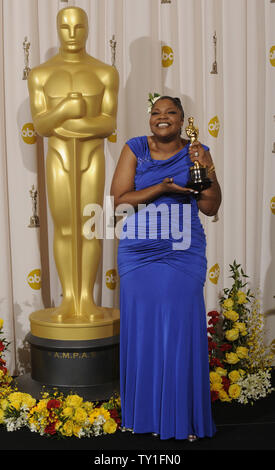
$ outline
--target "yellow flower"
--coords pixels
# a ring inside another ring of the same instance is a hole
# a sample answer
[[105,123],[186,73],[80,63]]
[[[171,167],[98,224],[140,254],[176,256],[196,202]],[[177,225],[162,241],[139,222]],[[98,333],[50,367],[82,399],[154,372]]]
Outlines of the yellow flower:
[[236,311],[232,310],[228,310],[223,313],[224,317],[234,322],[235,322],[239,319],[239,315]]
[[4,322],[4,321],[1,317],[0,319],[0,331],[2,329]]
[[79,395],[68,395],[66,398],[66,405],[70,407],[70,406],[76,408],[81,406],[83,401],[83,398],[78,396]]
[[103,407],[101,407],[101,413],[106,421],[109,419],[110,419],[110,414],[108,410]]
[[231,401],[231,399],[228,395],[225,390],[220,390],[219,393],[219,399],[222,401]]
[[21,404],[20,400],[13,400],[10,405],[10,406],[14,408],[18,411],[20,410]]
[[30,409],[35,406],[36,402],[36,398],[35,400],[30,394],[24,393],[22,396],[22,404],[26,406],[29,410]]
[[73,422],[71,420],[67,420],[64,424],[61,430],[61,433],[66,436],[72,436],[73,432]]
[[8,396],[10,402],[15,401],[20,401],[22,397],[22,393],[20,392],[12,392],[9,396],[9,398]]
[[246,373],[243,369],[238,369],[238,371],[241,377],[244,377]]
[[237,294],[238,300],[237,298],[237,303],[242,304],[247,302],[246,295],[244,292],[240,291],[238,291]]
[[248,332],[246,328],[246,324],[243,322],[235,322],[234,324],[234,328],[238,328],[240,332],[241,336],[244,336],[248,334]]
[[222,382],[222,378],[221,375],[213,371],[211,371],[210,374],[210,381],[212,384],[215,383],[220,383]]
[[221,367],[217,367],[215,370],[215,372],[219,374],[221,376],[225,376],[227,375],[227,371],[226,369]]
[[6,399],[1,399],[0,404],[2,410],[6,410],[6,409],[8,406],[8,400]]
[[230,364],[237,364],[235,363],[239,362],[239,358],[237,354],[233,352],[229,352],[231,353],[226,353],[226,362]]
[[236,348],[236,353],[240,359],[244,359],[248,357],[248,348],[240,346]]
[[117,428],[117,423],[111,418],[110,417],[103,425],[103,431],[106,433],[110,434],[115,432]]
[[233,307],[234,303],[234,301],[230,298],[226,299],[223,303],[223,307],[226,309],[231,309]]
[[48,400],[46,399],[41,399],[36,406],[36,411],[39,412],[46,412],[46,413],[48,412],[47,408],[47,404]]
[[116,400],[117,405],[120,407],[121,405],[121,399],[119,396]]
[[86,401],[83,404],[83,405],[85,409],[88,413],[92,411],[94,408],[94,404],[92,402]]
[[232,341],[236,341],[234,340],[238,339],[239,335],[239,330],[235,328],[232,329],[225,332],[227,333],[225,335],[227,340]]
[[237,384],[233,384],[231,385],[230,385],[228,390],[229,396],[233,398],[234,399],[238,398],[240,394],[241,390],[241,387]]
[[89,420],[92,425],[98,416],[99,416],[100,412],[99,414],[99,409],[97,408],[93,410],[89,416]]
[[74,423],[73,426],[73,433],[76,437],[80,437],[79,434],[81,430],[81,425]]
[[246,330],[246,324],[243,322],[235,322],[234,324],[234,328],[239,328],[237,329],[241,332]]
[[62,422],[59,420],[57,421],[56,421],[55,425],[55,429],[58,430],[60,430],[58,429],[62,426]]
[[65,407],[62,412],[62,416],[63,415],[66,417],[72,417],[73,415],[73,408],[71,407]]
[[211,382],[210,386],[210,390],[213,391],[219,391],[223,388],[223,384],[221,383],[216,382],[212,384]]
[[82,424],[86,421],[87,417],[87,415],[86,411],[82,408],[78,408],[75,410],[74,419],[77,423]]
[[231,382],[235,383],[236,382],[240,379],[241,375],[240,374],[237,370],[234,370],[230,372],[228,376]]
[[0,424],[4,422],[4,410],[2,409],[0,409]]

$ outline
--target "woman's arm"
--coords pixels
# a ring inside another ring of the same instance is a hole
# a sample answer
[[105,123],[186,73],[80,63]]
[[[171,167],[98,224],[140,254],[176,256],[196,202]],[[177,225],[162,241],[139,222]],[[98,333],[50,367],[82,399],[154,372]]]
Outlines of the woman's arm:
[[[208,216],[212,216],[216,215],[220,206],[222,198],[220,185],[219,184],[216,175],[213,162],[211,155],[209,151],[205,151],[202,146],[199,142],[195,142],[190,148],[190,159],[193,161],[197,160],[203,165],[209,168],[209,177],[212,182],[211,187],[201,192],[197,203],[199,210],[203,213]],[[197,152],[199,156],[195,156],[195,152]]]
[[221,190],[216,175],[214,171],[209,174],[209,177],[212,182],[211,187],[201,192],[199,198],[198,202],[197,202],[199,210],[203,213],[208,216],[212,216],[216,215],[220,206],[222,198],[221,194]]
[[114,204],[115,208],[120,204],[130,204],[134,207],[136,207],[140,204],[144,204],[149,203],[164,193],[169,192],[178,192],[185,193],[196,192],[187,188],[183,188],[170,181],[170,178],[165,178],[161,183],[136,191],[134,188],[134,182],[136,170],[136,157],[127,144],[126,144],[122,151],[114,174],[110,192],[114,199]]

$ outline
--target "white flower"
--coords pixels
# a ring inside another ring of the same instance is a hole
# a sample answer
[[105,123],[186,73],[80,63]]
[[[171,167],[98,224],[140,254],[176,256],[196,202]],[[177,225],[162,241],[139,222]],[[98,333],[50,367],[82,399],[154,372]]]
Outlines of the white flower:
[[252,374],[248,374],[237,382],[241,388],[241,392],[239,396],[237,401],[241,403],[246,404],[250,401],[252,402],[264,397],[265,397],[274,390],[271,385],[271,374],[269,370],[263,371],[265,370],[260,370]]
[[150,92],[149,95],[149,97],[148,102],[149,100],[149,105],[146,112],[151,113],[151,111],[152,107],[155,103],[160,97],[162,95],[157,94],[159,93],[154,93],[154,94],[153,96]]

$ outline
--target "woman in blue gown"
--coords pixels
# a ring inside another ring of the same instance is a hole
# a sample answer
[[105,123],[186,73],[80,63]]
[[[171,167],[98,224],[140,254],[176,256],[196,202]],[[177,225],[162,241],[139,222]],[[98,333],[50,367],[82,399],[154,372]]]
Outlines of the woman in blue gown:
[[[179,98],[161,97],[152,106],[150,120],[151,136],[142,136],[129,139],[123,149],[113,179],[111,190],[116,208],[121,204],[128,204],[135,209],[128,214],[121,231],[118,252],[118,267],[120,278],[120,384],[122,427],[137,433],[152,433],[163,439],[173,438],[194,440],[199,437],[214,436],[215,425],[212,419],[210,394],[206,316],[203,292],[207,266],[205,254],[206,244],[204,231],[199,218],[199,211],[210,216],[217,213],[221,200],[221,193],[208,147],[197,142],[192,145],[180,137],[184,114]],[[212,186],[201,192],[198,199],[193,191],[185,187],[189,177],[189,169],[195,159],[209,168]]]

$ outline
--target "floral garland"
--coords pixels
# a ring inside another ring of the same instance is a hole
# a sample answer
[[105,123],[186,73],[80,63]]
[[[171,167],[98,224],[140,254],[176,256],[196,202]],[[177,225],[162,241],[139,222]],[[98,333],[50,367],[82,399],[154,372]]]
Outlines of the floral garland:
[[0,318],[0,424],[4,425],[8,431],[14,431],[26,426],[30,431],[38,433],[42,436],[71,437],[74,436],[78,438],[94,436],[98,436],[104,434],[112,434],[120,427],[121,421],[121,410],[120,397],[117,395],[112,396],[108,401],[92,402],[83,400],[83,398],[75,394],[65,395],[56,390],[51,393],[46,392],[42,394],[41,399],[37,400],[29,394],[18,391],[17,388],[12,386],[12,379],[6,367],[6,362],[3,357],[9,343],[3,338],[3,320]]
[[274,356],[275,339],[268,347],[264,343],[264,319],[260,309],[260,303],[247,287],[247,282],[243,282],[247,277],[240,265],[235,262],[229,267],[232,273],[233,283],[231,289],[225,288],[220,299],[221,312],[215,311],[209,312],[208,343],[210,370],[210,388],[212,401],[232,402],[233,401],[244,404],[252,404],[258,399],[266,396],[274,390],[271,385],[271,367]]

